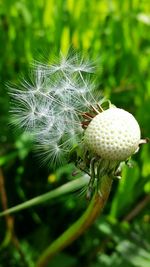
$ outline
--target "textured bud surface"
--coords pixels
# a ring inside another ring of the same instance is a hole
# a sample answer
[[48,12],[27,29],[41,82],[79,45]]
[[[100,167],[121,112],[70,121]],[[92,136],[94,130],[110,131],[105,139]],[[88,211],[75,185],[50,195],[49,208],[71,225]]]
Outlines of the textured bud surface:
[[90,123],[85,131],[84,140],[85,144],[88,146],[89,150],[104,159],[112,160],[116,160],[120,161],[125,160],[131,156],[138,149],[141,136],[140,129],[138,124],[133,115],[126,111],[122,109],[116,108],[110,108],[95,116]]

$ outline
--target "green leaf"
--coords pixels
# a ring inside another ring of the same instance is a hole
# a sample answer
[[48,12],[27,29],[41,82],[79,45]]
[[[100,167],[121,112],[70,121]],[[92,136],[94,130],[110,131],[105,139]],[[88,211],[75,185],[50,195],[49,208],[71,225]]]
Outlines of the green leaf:
[[120,216],[124,214],[125,209],[129,208],[135,201],[136,199],[136,186],[138,186],[139,174],[139,169],[137,165],[136,165],[132,168],[124,167],[122,173],[122,177],[120,181],[118,183],[118,188],[114,198],[112,202],[110,213],[110,214],[112,217],[116,217]]
[[149,267],[150,263],[150,255],[149,251],[147,251],[141,247],[127,240],[123,240],[125,241],[120,242],[117,247],[117,251],[120,253],[122,257],[130,263],[137,267]]
[[11,213],[17,212],[24,209],[29,208],[33,206],[41,204],[55,198],[74,191],[79,189],[87,185],[89,181],[89,178],[86,174],[85,176],[69,182],[49,192],[36,197],[25,202],[17,205],[0,213],[0,217]]

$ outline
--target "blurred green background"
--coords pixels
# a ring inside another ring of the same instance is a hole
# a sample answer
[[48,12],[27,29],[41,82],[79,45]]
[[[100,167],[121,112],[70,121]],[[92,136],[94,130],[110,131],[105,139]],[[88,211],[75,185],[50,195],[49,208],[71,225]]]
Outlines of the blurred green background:
[[[59,55],[60,50],[65,54],[70,46],[82,53],[86,54],[93,60],[97,60],[99,89],[116,105],[125,109],[134,114],[141,127],[142,137],[150,137],[150,5],[148,0],[42,0],[31,1],[23,0],[0,0],[0,123],[0,162],[1,174],[0,191],[2,200],[0,206],[1,212],[6,206],[11,207],[57,187],[73,179],[72,174],[73,167],[68,165],[62,167],[56,171],[48,169],[47,166],[40,166],[40,162],[33,151],[31,142],[27,136],[14,131],[10,126],[9,101],[7,83],[18,83],[20,77],[28,74],[30,64],[33,59],[44,60],[50,59],[54,55]],[[133,158],[133,168],[124,167],[122,180],[114,182],[110,198],[102,215],[86,233],[56,257],[48,266],[59,267],[97,267],[101,266],[122,267],[149,267],[150,259],[150,146],[145,144]],[[36,259],[43,249],[51,242],[82,214],[86,207],[85,197],[81,195],[79,191],[56,199],[47,203],[21,211],[7,218],[0,218],[0,267],[33,267]],[[12,228],[15,233],[12,238],[10,233]],[[6,195],[4,191],[3,182],[5,182]],[[4,195],[7,196],[7,204],[4,200]]]

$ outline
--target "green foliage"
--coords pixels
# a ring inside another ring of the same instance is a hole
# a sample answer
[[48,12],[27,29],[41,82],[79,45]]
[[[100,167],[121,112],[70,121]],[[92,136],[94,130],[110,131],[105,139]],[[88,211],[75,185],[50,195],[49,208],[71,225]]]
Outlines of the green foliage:
[[[59,54],[60,50],[65,54],[70,47],[87,55],[97,63],[97,72],[98,90],[102,90],[105,96],[110,98],[112,103],[133,113],[140,124],[143,138],[149,136],[150,128],[149,118],[150,110],[150,74],[149,70],[150,62],[150,10],[148,1],[132,0],[109,1],[99,0],[57,0],[40,0],[34,1],[20,0],[0,0],[0,75],[1,79],[0,98],[0,116],[1,120],[0,133],[0,165],[3,171],[8,202],[8,206],[11,207],[54,189],[74,179],[71,174],[76,168],[66,165],[55,172],[45,166],[40,166],[40,161],[33,152],[32,141],[28,136],[15,131],[10,127],[9,104],[9,98],[6,83],[17,83],[23,73],[27,76],[30,63],[35,59],[44,62],[49,62],[51,58]],[[98,219],[91,229],[50,263],[49,267],[62,266],[84,266],[89,267],[106,266],[118,267],[122,266],[137,267],[148,267],[150,260],[149,252],[150,248],[150,221],[149,202],[144,199],[150,191],[150,145],[142,146],[139,153],[133,157],[133,168],[124,167],[121,181],[115,181],[113,187],[110,198],[104,211],[103,218]],[[36,207],[31,207],[14,215],[14,230],[19,242],[19,247],[12,242],[8,227],[2,217],[0,221],[0,267],[32,267],[37,257],[45,247],[76,220],[85,209],[87,204],[84,196],[79,192],[67,195],[60,195],[49,202]],[[129,213],[131,216],[127,223],[123,222],[124,218],[128,218]],[[140,209],[140,203],[145,203]],[[4,208],[2,203],[0,211]]]

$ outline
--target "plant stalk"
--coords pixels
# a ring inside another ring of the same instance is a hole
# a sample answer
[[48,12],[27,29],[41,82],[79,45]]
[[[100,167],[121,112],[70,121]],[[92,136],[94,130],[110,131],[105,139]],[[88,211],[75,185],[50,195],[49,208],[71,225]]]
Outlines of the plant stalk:
[[109,196],[109,195],[111,188],[112,182],[112,178],[107,176],[102,176],[99,186],[90,202],[89,206],[80,218],[51,244],[47,247],[43,253],[42,253],[37,262],[36,267],[46,267],[52,258],[59,252],[65,248],[69,245],[88,229],[102,211]]

